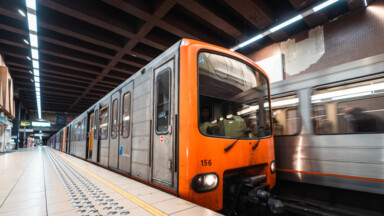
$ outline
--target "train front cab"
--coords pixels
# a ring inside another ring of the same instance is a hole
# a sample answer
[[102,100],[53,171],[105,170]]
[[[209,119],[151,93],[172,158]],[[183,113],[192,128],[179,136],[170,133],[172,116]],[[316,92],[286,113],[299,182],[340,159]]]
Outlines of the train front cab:
[[[242,205],[266,203],[270,200],[268,191],[275,185],[274,160],[274,151],[271,127],[269,83],[267,75],[248,59],[238,54],[222,48],[190,40],[183,40],[180,50],[179,143],[179,196],[215,211],[233,212],[234,208]],[[270,203],[279,207],[272,210],[279,211],[281,206],[278,201],[271,199]]]

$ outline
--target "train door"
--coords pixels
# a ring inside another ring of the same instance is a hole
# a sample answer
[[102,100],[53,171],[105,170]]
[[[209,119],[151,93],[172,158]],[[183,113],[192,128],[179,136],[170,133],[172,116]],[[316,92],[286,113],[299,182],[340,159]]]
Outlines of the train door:
[[174,153],[174,142],[172,133],[173,131],[171,126],[173,120],[174,106],[171,104],[174,103],[174,74],[174,59],[172,59],[154,70],[155,79],[154,92],[154,125],[152,133],[153,134],[152,167],[152,181],[159,184],[169,187],[173,187]]
[[120,139],[119,154],[119,158],[118,169],[122,170],[128,173],[131,173],[131,162],[132,140],[132,129],[131,125],[132,119],[132,105],[131,101],[132,101],[133,88],[134,82],[132,81],[122,88],[120,102],[121,100],[120,125],[121,123],[120,130]]
[[94,162],[100,162],[100,156],[99,158],[100,150],[100,146],[98,140],[99,140],[98,135],[99,137],[99,107],[96,107],[94,111],[94,117],[93,134],[93,142],[92,147],[93,145],[92,160]]
[[88,149],[87,147],[88,151],[87,158],[88,160],[92,160],[93,146],[94,127],[94,113],[93,111],[90,115],[89,119],[88,134],[88,144],[87,142]]
[[111,115],[110,128],[111,126],[110,133],[109,156],[109,167],[114,168],[118,168],[119,156],[119,129],[120,123],[119,119],[120,115],[120,92],[117,92],[112,95],[111,100]]
[[100,164],[105,165],[103,166],[108,166],[109,148],[109,132],[110,124],[109,126],[110,118],[110,106],[109,99],[106,99],[108,100],[102,102],[100,106],[99,119],[99,160]]

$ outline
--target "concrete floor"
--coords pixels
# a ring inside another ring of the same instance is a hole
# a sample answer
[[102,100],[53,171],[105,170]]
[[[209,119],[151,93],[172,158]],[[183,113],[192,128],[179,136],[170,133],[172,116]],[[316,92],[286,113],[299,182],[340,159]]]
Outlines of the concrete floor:
[[215,212],[206,209],[159,190],[87,162],[47,147],[32,147],[0,155],[0,215],[8,216],[25,215],[32,216],[53,215],[57,216],[82,215],[181,215],[185,216],[192,215],[220,215]]

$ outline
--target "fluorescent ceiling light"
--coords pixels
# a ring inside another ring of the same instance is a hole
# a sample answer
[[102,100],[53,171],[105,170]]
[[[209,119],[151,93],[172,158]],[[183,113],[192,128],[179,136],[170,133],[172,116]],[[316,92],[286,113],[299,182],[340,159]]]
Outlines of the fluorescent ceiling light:
[[27,43],[25,44],[29,45],[29,42],[25,39],[23,39],[24,43]]
[[33,48],[31,50],[32,58],[37,60],[39,58],[38,51],[37,49]]
[[35,83],[36,88],[37,87],[40,87],[40,83]]
[[329,0],[319,5],[314,7],[313,10],[315,12],[316,12],[334,3],[338,1],[339,0]]
[[28,26],[30,31],[32,31],[37,32],[37,24],[36,15],[29,13],[27,14],[28,22]]
[[294,105],[299,103],[299,98],[291,98],[293,99],[289,99],[277,101],[271,103],[271,107],[273,108],[274,107],[283,106],[290,105]]
[[50,127],[51,126],[50,122],[42,122],[32,121],[32,126],[39,127]]
[[256,106],[250,106],[244,109],[237,112],[237,115],[242,115],[247,113],[252,112],[259,109],[259,105],[254,105]]
[[335,98],[344,96],[353,95],[359,94],[367,92],[373,92],[379,90],[383,90],[384,88],[384,83],[378,83],[376,84],[372,84],[364,86],[357,87],[334,91],[330,92],[322,93],[311,96],[311,100],[313,101],[327,99]]
[[34,0],[26,0],[26,6],[31,9],[36,10],[36,1]]
[[281,24],[270,29],[271,32],[274,32],[283,28],[297,21],[302,19],[303,18],[301,14],[297,16],[293,18],[292,18]]
[[38,69],[39,67],[39,62],[37,60],[33,60],[32,63],[33,63],[33,67],[34,69]]
[[32,59],[28,56],[25,57],[29,60],[30,60]]
[[35,82],[40,82],[40,80],[38,76],[35,76],[34,78]]
[[34,74],[33,73],[30,69],[29,72],[30,74]]
[[24,17],[27,15],[24,13],[25,12],[20,9],[18,10],[19,14],[20,14]]
[[30,78],[31,82],[35,82],[33,81],[35,80],[31,79]]
[[339,100],[352,98],[364,96],[370,95],[373,93],[371,92],[363,92],[361,93],[349,95],[346,95],[332,98],[332,100]]
[[253,42],[262,38],[263,38],[263,35],[261,34],[258,35],[240,44],[239,45],[240,49],[241,48]]
[[40,92],[40,88],[37,88],[36,86],[35,90],[36,92]]
[[39,70],[38,69],[34,69],[34,76],[39,76]]
[[30,43],[32,47],[36,47],[37,49],[38,45],[38,39],[36,34],[29,33],[31,34],[29,34],[30,38]]

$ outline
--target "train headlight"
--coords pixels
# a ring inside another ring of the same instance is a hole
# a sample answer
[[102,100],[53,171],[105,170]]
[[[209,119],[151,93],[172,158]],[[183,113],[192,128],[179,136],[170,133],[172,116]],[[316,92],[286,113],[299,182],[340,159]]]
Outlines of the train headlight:
[[216,189],[218,185],[219,181],[219,178],[217,174],[215,173],[205,173],[203,174],[199,174],[194,177],[192,181],[192,188],[193,188],[195,192],[200,193],[208,192]]
[[275,161],[272,161],[270,165],[271,173],[275,173],[276,169]]

